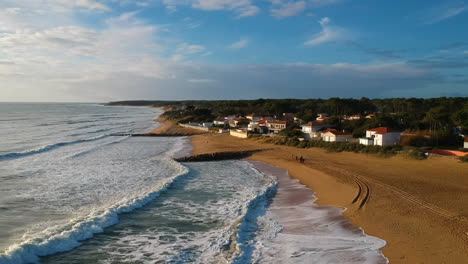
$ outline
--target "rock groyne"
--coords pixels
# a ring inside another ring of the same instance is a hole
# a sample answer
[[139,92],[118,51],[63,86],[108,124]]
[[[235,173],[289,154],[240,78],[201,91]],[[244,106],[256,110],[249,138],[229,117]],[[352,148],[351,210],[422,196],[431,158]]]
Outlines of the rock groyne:
[[179,158],[175,158],[174,160],[180,162],[196,162],[213,161],[228,160],[241,159],[246,158],[252,155],[252,154],[262,150],[252,150],[251,151],[247,151],[225,152],[220,152],[201,154],[190,156],[183,157]]

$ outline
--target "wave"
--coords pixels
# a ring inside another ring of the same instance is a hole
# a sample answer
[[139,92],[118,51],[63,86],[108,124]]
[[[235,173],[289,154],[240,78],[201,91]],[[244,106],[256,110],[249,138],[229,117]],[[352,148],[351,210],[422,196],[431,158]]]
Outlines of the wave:
[[132,198],[123,200],[115,204],[108,208],[95,211],[83,217],[73,219],[66,224],[62,226],[47,229],[33,237],[22,242],[11,246],[2,254],[0,254],[0,264],[38,263],[40,257],[70,250],[79,246],[81,241],[91,238],[94,234],[103,232],[104,228],[117,224],[119,221],[119,215],[123,213],[127,213],[136,209],[142,207],[155,199],[159,196],[179,179],[190,174],[188,168],[174,161],[168,160],[180,169],[175,175],[160,182],[157,186],[146,192]]
[[93,141],[105,138],[111,136],[111,134],[105,134],[94,137],[81,139],[80,139],[72,141],[62,142],[51,144],[46,145],[42,146],[32,149],[21,152],[16,152],[4,154],[0,155],[0,161],[3,160],[7,160],[19,158],[27,156],[41,153],[49,151],[63,146],[76,144],[86,142]]
[[100,129],[92,131],[85,132],[81,133],[78,133],[70,134],[70,136],[79,136],[89,134],[101,133],[104,132],[114,129],[115,128],[107,128],[103,129]]
[[119,139],[117,140],[106,143],[96,146],[93,147],[89,149],[78,152],[66,157],[67,158],[76,158],[92,152],[104,146],[109,146],[107,145],[115,144],[121,142],[130,138],[130,136],[127,136],[123,137],[119,137]]
[[[276,194],[278,187],[278,183],[274,177],[263,173],[257,169],[249,162],[251,169],[267,178],[270,182],[258,195],[247,203],[241,215],[236,222],[234,229],[238,230],[233,235],[231,239],[231,245],[225,245],[226,248],[230,248],[231,250],[227,252],[226,257],[229,263],[236,264],[247,263],[251,263],[253,250],[252,240],[255,232],[258,228],[259,217],[265,214],[267,208],[272,198]],[[275,227],[275,233],[281,231],[280,227]]]

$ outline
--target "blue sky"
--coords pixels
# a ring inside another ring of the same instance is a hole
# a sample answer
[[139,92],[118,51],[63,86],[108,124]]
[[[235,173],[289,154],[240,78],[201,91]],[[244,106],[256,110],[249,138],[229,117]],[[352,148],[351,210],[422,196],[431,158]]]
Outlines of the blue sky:
[[373,98],[406,97],[468,96],[468,1],[427,1],[314,0],[101,0],[2,0],[0,7],[0,101],[104,101],[128,99],[216,99],[360,97],[364,96]]

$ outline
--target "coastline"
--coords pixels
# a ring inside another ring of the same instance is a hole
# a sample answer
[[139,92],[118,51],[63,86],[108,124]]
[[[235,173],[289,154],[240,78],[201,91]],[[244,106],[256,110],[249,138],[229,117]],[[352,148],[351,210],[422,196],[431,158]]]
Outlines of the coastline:
[[[361,228],[352,225],[343,215],[344,208],[332,206],[316,205],[317,198],[312,190],[290,176],[286,170],[259,161],[249,160],[253,167],[266,175],[276,177],[277,191],[266,209],[265,217],[274,223],[263,228],[270,231],[266,234],[261,228],[259,236],[261,246],[256,253],[258,259],[265,263],[291,263],[292,259],[296,263],[381,263],[388,263],[388,259],[382,254],[381,249],[387,244],[384,240],[365,234]],[[272,235],[270,229],[277,229]]]
[[[290,176],[313,190],[317,198],[316,204],[346,208],[343,214],[353,225],[361,228],[368,234],[385,240],[388,244],[381,250],[391,263],[462,263],[468,259],[466,225],[466,218],[468,211],[462,203],[468,199],[468,185],[464,185],[468,179],[465,165],[449,159],[437,158],[424,162],[404,159],[400,157],[382,158],[369,155],[350,153],[329,153],[321,149],[304,149],[260,143],[253,140],[238,139],[227,135],[206,134],[192,136],[193,155],[225,151],[245,151],[263,149],[263,151],[254,153],[249,159],[261,162],[287,170]],[[295,161],[294,155],[304,156],[306,161],[303,165]]]

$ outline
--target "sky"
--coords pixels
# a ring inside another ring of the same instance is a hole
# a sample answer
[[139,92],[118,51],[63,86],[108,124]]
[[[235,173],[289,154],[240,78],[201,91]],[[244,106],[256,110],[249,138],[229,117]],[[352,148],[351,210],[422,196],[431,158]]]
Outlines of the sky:
[[399,0],[385,1],[363,0],[89,0],[0,0],[0,101],[25,102],[33,101],[50,102],[102,102],[133,99],[162,100],[207,99],[303,98],[361,98],[468,96],[468,1],[448,0]]

